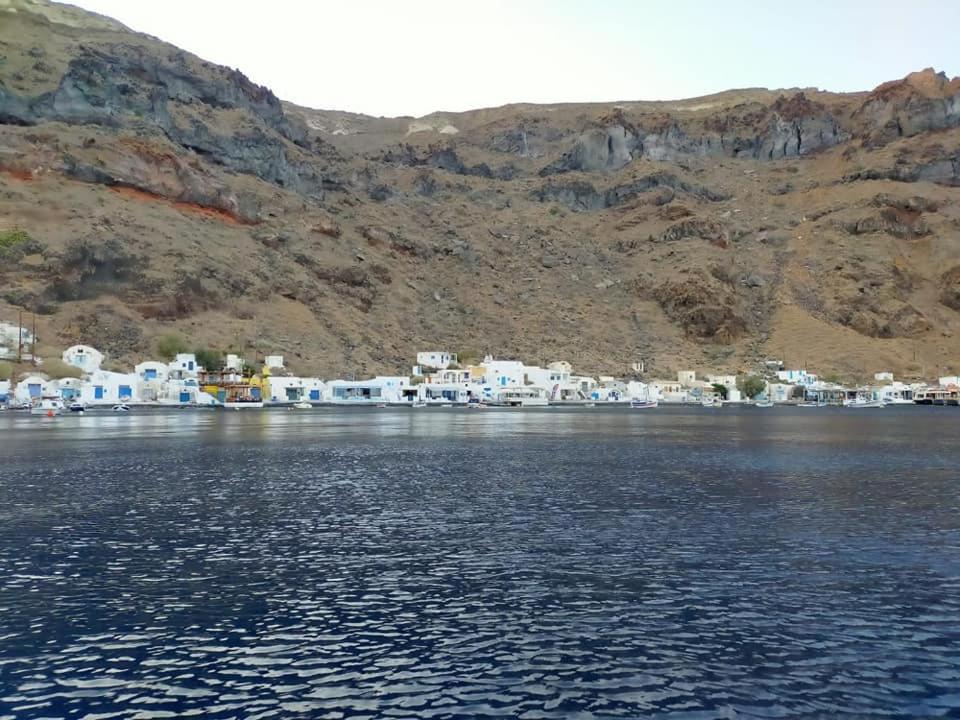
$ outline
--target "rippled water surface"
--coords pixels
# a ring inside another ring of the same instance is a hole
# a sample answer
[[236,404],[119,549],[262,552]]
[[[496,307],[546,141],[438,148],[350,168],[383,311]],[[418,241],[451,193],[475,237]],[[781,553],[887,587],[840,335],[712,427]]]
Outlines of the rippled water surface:
[[653,411],[564,410],[475,412],[455,409],[220,413],[188,411],[43,419],[12,413],[0,414],[0,718],[342,718],[562,718],[960,717],[960,411],[950,408],[857,410],[661,409]]

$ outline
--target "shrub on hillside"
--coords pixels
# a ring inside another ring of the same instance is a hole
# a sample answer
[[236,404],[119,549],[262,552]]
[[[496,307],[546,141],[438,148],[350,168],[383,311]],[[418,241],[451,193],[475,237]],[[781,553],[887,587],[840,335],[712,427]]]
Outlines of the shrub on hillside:
[[80,369],[74,366],[68,364],[57,358],[52,358],[43,361],[42,370],[45,374],[54,379],[71,378],[78,378],[82,377],[82,373]]
[[186,342],[181,336],[174,334],[170,334],[159,337],[156,343],[156,350],[160,357],[166,360],[173,360],[177,354],[188,352],[188,347]]
[[12,376],[13,372],[13,366],[8,362],[0,361],[0,381],[10,380]]

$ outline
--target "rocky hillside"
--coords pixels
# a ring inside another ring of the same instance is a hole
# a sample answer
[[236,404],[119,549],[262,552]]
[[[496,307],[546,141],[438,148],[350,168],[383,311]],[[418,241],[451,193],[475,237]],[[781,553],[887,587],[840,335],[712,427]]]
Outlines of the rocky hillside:
[[960,362],[960,81],[926,69],[863,93],[839,95],[811,89],[737,90],[682,102],[515,106],[390,120],[287,105],[236,70],[220,67],[94,14],[35,0],[0,0],[0,319],[15,319],[18,310],[35,311],[49,346],[90,341],[119,362],[151,353],[157,336],[177,331],[198,347],[259,347],[284,353],[303,371],[357,374],[404,368],[417,348],[440,347],[538,360],[567,359],[586,370],[622,373],[639,358],[663,374],[681,366],[737,370],[768,356],[848,375],[889,368],[909,375]]

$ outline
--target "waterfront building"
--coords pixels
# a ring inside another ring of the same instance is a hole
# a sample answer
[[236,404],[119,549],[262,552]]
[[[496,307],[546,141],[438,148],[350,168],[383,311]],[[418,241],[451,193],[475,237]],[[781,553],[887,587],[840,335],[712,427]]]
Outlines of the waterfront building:
[[267,390],[265,397],[271,403],[279,404],[301,402],[321,402],[324,396],[325,384],[320,378],[275,375],[264,370]]
[[37,374],[31,374],[23,377],[19,380],[13,393],[13,401],[18,404],[28,403],[45,396],[51,396],[57,394],[57,384],[45,376]]
[[767,399],[775,403],[783,403],[792,400],[795,385],[786,383],[769,383],[768,381],[765,393]]
[[338,404],[391,403],[403,402],[402,394],[404,389],[410,386],[409,377],[379,376],[369,380],[361,381],[333,380],[326,384],[324,400]]
[[7,380],[0,380],[0,406],[6,406],[10,402],[11,388],[11,381]]

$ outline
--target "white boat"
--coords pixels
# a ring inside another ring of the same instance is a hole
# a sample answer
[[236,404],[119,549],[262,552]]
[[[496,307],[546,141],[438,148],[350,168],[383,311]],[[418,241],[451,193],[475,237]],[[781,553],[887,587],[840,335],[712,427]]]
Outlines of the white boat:
[[902,397],[885,397],[883,400],[884,405],[911,405],[915,404],[913,399],[906,399]]
[[774,403],[768,399],[766,400],[758,400],[754,402],[755,407],[762,408],[768,408],[773,407]]
[[420,408],[427,407],[427,403],[422,401],[416,401],[412,403],[411,407],[416,408]]
[[72,402],[69,407],[69,411],[72,413],[81,413],[81,414],[85,412],[86,408],[85,404],[78,402]]
[[122,403],[113,406],[112,410],[116,412],[129,412],[131,408],[127,405]]
[[29,411],[33,415],[39,415],[49,417],[60,415],[65,410],[65,406],[61,399],[54,397],[45,397],[40,399],[32,404]]
[[299,401],[301,402],[294,403],[292,407],[295,409],[311,409],[314,407],[311,403],[304,401]]
[[260,400],[235,400],[231,401],[225,401],[222,406],[227,409],[241,410],[242,409],[261,409],[264,407],[264,403]]
[[630,403],[630,407],[634,409],[643,409],[658,408],[658,399],[643,399],[645,400],[637,399],[633,399]]
[[702,407],[709,408],[722,407],[722,401],[710,399],[705,399],[701,401]]
[[844,401],[844,407],[856,409],[881,408],[885,407],[883,400],[866,400],[858,397],[857,399]]

